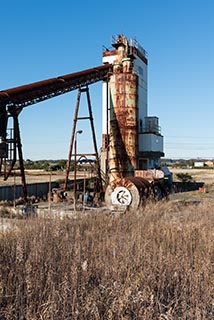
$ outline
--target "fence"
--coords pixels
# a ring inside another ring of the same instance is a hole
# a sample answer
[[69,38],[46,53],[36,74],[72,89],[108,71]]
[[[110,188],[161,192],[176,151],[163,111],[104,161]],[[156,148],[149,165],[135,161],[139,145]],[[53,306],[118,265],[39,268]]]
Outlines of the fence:
[[[22,185],[11,185],[9,186],[0,186],[0,201],[4,201],[6,200],[10,201],[23,197],[23,194]],[[27,184],[27,193],[29,197],[34,196],[40,198],[47,196],[50,187],[48,182],[40,182],[42,183],[37,183]],[[51,182],[51,190],[58,187],[58,183],[56,182]]]

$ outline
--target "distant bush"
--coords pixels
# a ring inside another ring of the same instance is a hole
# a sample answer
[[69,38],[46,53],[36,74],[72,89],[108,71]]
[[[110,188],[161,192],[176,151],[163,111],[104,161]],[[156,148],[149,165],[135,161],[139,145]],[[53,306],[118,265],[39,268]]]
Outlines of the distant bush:
[[178,173],[177,175],[176,173],[176,177],[179,178],[177,179],[184,183],[188,182],[192,182],[193,179],[191,175],[187,173]]
[[62,160],[64,159],[58,160],[43,160],[33,161],[29,159],[27,159],[24,164],[26,170],[27,169],[32,169],[37,170],[39,169],[48,171],[52,170],[51,171],[63,170],[66,168],[67,160]]
[[204,319],[209,320],[214,319],[214,307],[213,303],[214,291],[213,281],[214,269],[214,241],[213,237],[214,217],[211,205],[195,206],[185,206],[160,203],[154,206],[147,206],[145,210],[118,216],[106,215],[100,213],[81,216],[75,219],[53,220],[40,219],[17,222],[17,227],[10,231],[1,234],[0,249],[0,320],[7,320],[72,319],[76,320],[80,319],[143,319],[147,320],[166,319]]

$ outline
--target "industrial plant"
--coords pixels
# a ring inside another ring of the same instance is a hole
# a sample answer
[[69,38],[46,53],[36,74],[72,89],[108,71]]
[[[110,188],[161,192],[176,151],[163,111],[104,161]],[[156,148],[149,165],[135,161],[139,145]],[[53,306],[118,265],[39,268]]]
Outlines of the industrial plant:
[[[167,196],[171,175],[167,168],[161,168],[160,159],[164,156],[163,145],[163,138],[159,124],[158,116],[148,116],[148,59],[146,51],[135,39],[127,39],[123,34],[112,37],[111,48],[102,50],[102,65],[93,68],[22,86],[0,91],[0,172],[4,180],[8,179],[12,172],[17,161],[19,161],[24,201],[28,203],[29,192],[25,177],[25,172],[20,131],[18,118],[20,113],[28,106],[47,100],[74,90],[78,90],[76,105],[74,112],[72,132],[68,155],[64,186],[61,191],[66,192],[68,188],[69,175],[71,171],[71,160],[74,164],[73,181],[73,200],[75,205],[77,200],[77,164],[80,159],[85,161],[94,159],[96,182],[93,192],[103,196],[103,202],[110,210],[135,209],[144,204],[148,198],[158,200]],[[77,154],[76,145],[77,134],[81,134],[81,130],[77,130],[77,122],[82,119],[79,115],[79,107],[82,94],[86,94],[88,107],[84,118],[90,122],[93,143],[94,149],[91,154]],[[89,89],[89,85],[102,80],[102,144],[100,154],[98,151],[97,140]],[[8,118],[12,118],[13,128],[8,128]]]

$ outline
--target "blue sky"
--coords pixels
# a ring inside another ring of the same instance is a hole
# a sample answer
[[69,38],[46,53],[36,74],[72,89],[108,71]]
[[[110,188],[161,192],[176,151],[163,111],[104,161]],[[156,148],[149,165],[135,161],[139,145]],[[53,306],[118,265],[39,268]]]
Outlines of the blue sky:
[[[214,68],[214,43],[213,39],[214,29],[214,0],[149,0],[117,1],[109,0],[105,2],[97,0],[93,1],[81,1],[63,0],[59,1],[41,0],[34,1],[18,0],[8,0],[1,3],[0,23],[1,37],[0,64],[0,90],[38,81],[102,65],[102,44],[110,48],[112,35],[122,33],[128,37],[136,38],[148,53],[149,65],[148,91],[149,115],[158,116],[164,137],[164,149],[166,157],[175,158],[188,158],[197,157],[214,158],[214,90],[213,86]],[[75,91],[65,95],[25,108],[19,117],[23,147],[24,159],[67,159],[77,93]],[[98,147],[101,147],[101,113],[102,103],[101,82],[90,86],[90,92]],[[92,153],[91,135],[87,123],[80,122],[78,129],[83,129],[83,133],[78,138],[78,152]],[[84,108],[85,100],[83,95],[80,108]]]

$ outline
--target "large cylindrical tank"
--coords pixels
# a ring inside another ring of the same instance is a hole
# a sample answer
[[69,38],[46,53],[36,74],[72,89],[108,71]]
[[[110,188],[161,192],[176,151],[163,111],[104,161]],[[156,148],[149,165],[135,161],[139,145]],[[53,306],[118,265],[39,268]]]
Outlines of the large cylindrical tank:
[[[109,157],[109,166],[110,170],[118,171],[120,174],[117,176],[113,175],[113,179],[120,177],[133,176],[134,169],[136,168],[137,140],[137,116],[138,118],[137,109],[137,88],[138,78],[136,74],[127,72],[123,73],[115,73],[111,75],[110,80],[111,107],[110,110],[110,134]],[[127,71],[127,60],[124,67]]]
[[107,206],[110,210],[126,209],[128,208],[133,211],[138,209],[140,205],[144,203],[146,199],[152,196],[152,184],[147,180],[143,178],[139,177],[125,177],[127,178],[117,179],[113,181],[107,186],[105,194],[105,202]]

